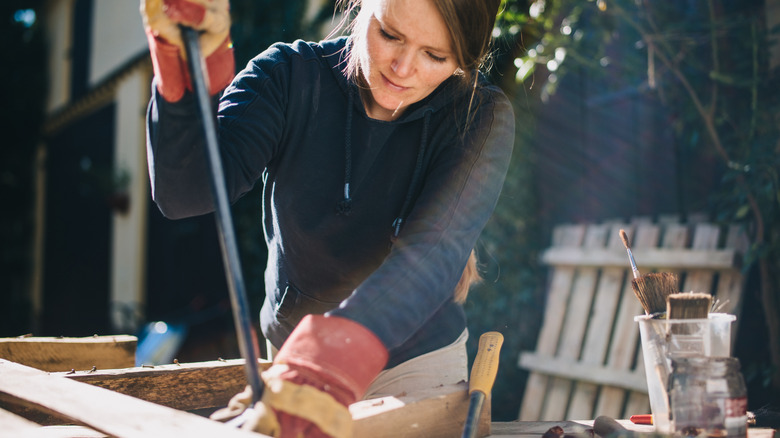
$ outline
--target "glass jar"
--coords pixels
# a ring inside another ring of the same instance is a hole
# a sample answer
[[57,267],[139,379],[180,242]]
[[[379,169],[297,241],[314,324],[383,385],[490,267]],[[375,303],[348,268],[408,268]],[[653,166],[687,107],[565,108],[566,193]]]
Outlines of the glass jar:
[[747,391],[738,359],[730,357],[672,357],[672,372],[668,386],[672,429],[675,435],[685,437],[743,438],[747,436]]

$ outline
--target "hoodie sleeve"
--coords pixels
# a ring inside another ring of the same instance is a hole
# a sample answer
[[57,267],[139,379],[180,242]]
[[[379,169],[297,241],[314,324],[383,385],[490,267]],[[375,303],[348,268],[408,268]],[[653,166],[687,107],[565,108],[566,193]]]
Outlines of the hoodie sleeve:
[[[253,187],[276,152],[285,124],[286,95],[289,82],[289,63],[285,62],[285,50],[278,46],[273,46],[251,61],[236,77],[219,100],[214,99],[213,105],[217,114],[219,143],[225,181],[230,201],[234,202]],[[147,114],[147,157],[153,199],[166,217],[174,219],[204,214],[215,210],[203,131],[194,97],[190,92],[175,103],[165,101],[153,83],[152,95]],[[249,112],[263,117],[244,117]]]
[[453,290],[465,266],[469,254],[495,207],[507,172],[514,141],[514,117],[511,105],[506,96],[496,87],[487,87],[488,100],[479,108],[466,136],[448,135],[447,144],[440,145],[426,174],[421,191],[391,252],[379,268],[356,289],[350,297],[331,313],[356,320],[374,331],[390,350],[398,348],[418,330],[439,309],[453,299]]

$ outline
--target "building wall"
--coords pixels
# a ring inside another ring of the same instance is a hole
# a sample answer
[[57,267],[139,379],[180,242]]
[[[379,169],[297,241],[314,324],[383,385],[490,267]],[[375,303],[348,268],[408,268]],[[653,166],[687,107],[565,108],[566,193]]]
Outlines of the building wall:
[[49,93],[46,106],[47,113],[51,113],[63,107],[68,101],[70,94],[70,76],[71,68],[70,57],[73,28],[73,13],[75,0],[48,1],[42,11],[47,32],[47,39],[49,50],[47,56],[49,68]]
[[139,11],[139,0],[93,0],[92,33],[88,81],[90,86],[96,86],[118,70],[126,66],[127,62],[148,50],[141,17]]
[[[49,91],[46,107],[47,117],[42,157],[48,157],[42,165],[38,194],[42,202],[37,212],[36,254],[40,254],[34,274],[32,295],[38,319],[33,326],[68,329],[70,323],[78,331],[78,320],[93,320],[86,315],[79,316],[80,307],[68,308],[67,315],[60,315],[65,308],[59,297],[66,296],[76,301],[87,298],[103,316],[94,320],[105,323],[94,328],[132,334],[144,314],[146,257],[146,229],[149,194],[146,165],[144,123],[146,105],[150,96],[151,66],[137,1],[113,0],[49,0],[41,12],[47,32]],[[82,225],[96,219],[83,212],[95,209],[106,215],[107,223],[97,222],[91,230]],[[93,272],[81,279],[70,277],[64,273],[84,271],[86,262],[106,272]],[[96,260],[90,260],[87,254],[72,257],[92,244],[101,248]],[[79,178],[78,186],[69,186],[72,178]],[[110,108],[111,117],[104,117],[106,108]],[[51,321],[54,325],[40,323],[41,319]],[[64,180],[51,179],[57,175],[65,176]],[[74,205],[72,210],[56,207]],[[66,221],[66,215],[79,220]]]

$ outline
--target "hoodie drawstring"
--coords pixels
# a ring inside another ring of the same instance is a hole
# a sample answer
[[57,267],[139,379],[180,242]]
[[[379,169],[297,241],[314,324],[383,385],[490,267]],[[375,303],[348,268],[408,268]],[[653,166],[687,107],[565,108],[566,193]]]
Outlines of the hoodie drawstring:
[[411,207],[413,196],[422,174],[424,157],[427,146],[427,139],[431,113],[434,111],[430,108],[427,108],[424,113],[424,121],[422,135],[414,172],[411,183],[407,192],[406,198],[400,213],[398,217],[394,221],[392,225],[393,229],[393,234],[391,240],[394,243],[398,236]]
[[351,213],[352,201],[350,194],[350,189],[352,165],[351,136],[352,126],[353,100],[353,92],[351,86],[348,89],[348,105],[346,118],[345,135],[345,167],[344,188],[343,192],[344,198],[337,205],[337,210],[338,214],[347,216]]
[[[404,222],[411,208],[413,197],[422,174],[424,158],[427,147],[427,139],[431,116],[433,109],[429,107],[425,109],[422,136],[419,147],[414,171],[410,185],[408,189],[404,203],[399,214],[392,224],[393,234],[392,232],[391,243],[394,243],[398,237]],[[348,93],[348,103],[345,128],[345,169],[343,199],[337,203],[336,209],[338,214],[347,216],[351,213],[352,205],[352,199],[350,195],[350,190],[352,167],[352,149],[351,145],[352,123],[352,118],[354,98],[353,90],[349,86]]]

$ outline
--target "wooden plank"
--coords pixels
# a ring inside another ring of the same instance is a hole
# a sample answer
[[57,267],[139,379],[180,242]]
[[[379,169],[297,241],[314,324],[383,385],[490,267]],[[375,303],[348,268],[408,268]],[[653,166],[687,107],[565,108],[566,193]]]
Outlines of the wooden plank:
[[[636,297],[631,286],[630,268],[627,268],[622,290],[620,302],[615,320],[615,330],[610,341],[610,347],[606,359],[606,366],[614,370],[627,371],[633,366],[639,340],[638,326],[633,320],[635,316],[644,313],[640,303]],[[621,417],[623,405],[627,392],[621,388],[607,386],[602,388],[596,403],[596,412],[600,415],[606,415],[616,418]],[[661,230],[659,226],[651,224],[638,224],[634,230],[626,229],[629,234],[632,248],[642,249],[656,246],[659,242]],[[643,369],[633,371],[643,375]],[[647,392],[645,382],[644,393]]]
[[[469,404],[468,386],[466,382],[454,385],[448,385],[417,392],[412,396],[401,395],[394,397],[385,397],[358,402],[351,405],[350,409],[354,422],[353,434],[357,438],[391,438],[396,437],[417,438],[444,438],[462,435]],[[488,398],[484,405],[478,428],[478,436],[483,437],[490,434],[490,403]]]
[[198,416],[138,399],[102,388],[53,375],[30,367],[0,359],[0,399],[11,403],[32,406],[58,414],[78,424],[88,426],[95,430],[111,436],[132,438],[136,437],[143,438],[151,436],[200,436],[245,437],[262,435],[241,431],[223,424]]
[[[520,357],[520,365],[524,368],[538,372],[563,378],[595,385],[606,385],[628,390],[643,391],[647,394],[645,374],[630,370],[620,370],[607,367],[603,365],[574,361],[558,357],[544,356],[529,352],[523,352]],[[593,415],[585,417],[571,417],[574,418],[588,418]]]
[[4,436],[9,437],[30,437],[35,436],[39,429],[39,425],[22,417],[2,409],[0,409],[0,425],[3,425],[0,429],[0,437]]
[[[712,224],[697,224],[695,227],[692,245],[692,250],[703,250],[707,251],[716,249],[720,235],[720,227]],[[709,293],[713,293],[714,272],[702,270],[690,270],[687,274],[681,291],[689,291]]]
[[96,431],[90,428],[84,426],[68,425],[59,425],[55,426],[40,426],[36,432],[35,437],[40,438],[107,438],[107,435]]
[[[90,384],[147,401],[180,410],[191,411],[203,411],[226,406],[231,397],[246,388],[246,381],[243,359],[224,360],[107,370],[54,373],[55,375]],[[62,423],[62,418],[33,409],[16,406],[5,406],[6,408],[43,425],[55,425]],[[270,366],[270,362],[260,359],[259,364],[261,372]]]
[[[637,263],[641,262],[644,272],[651,270],[663,270],[670,268],[685,270],[710,270],[733,269],[740,264],[737,252],[733,249],[691,249],[681,248],[672,250],[660,248],[638,248],[633,251]],[[609,248],[595,249],[550,247],[543,252],[541,258],[542,262],[549,265],[562,266],[589,267],[625,267],[626,261],[626,254],[624,248]]]
[[[531,421],[493,422],[491,429],[493,433],[489,438],[540,438],[546,431],[555,426],[560,426],[566,435],[574,435],[585,432],[593,427],[594,420],[590,420],[578,419],[579,420],[559,421]],[[617,422],[630,431],[645,433],[649,434],[644,436],[650,436],[654,431],[654,427],[650,425],[638,425],[624,419],[616,419]],[[774,429],[768,428],[760,428],[750,427],[747,431],[747,438],[772,438],[776,435]]]
[[[551,278],[542,326],[537,342],[536,351],[540,354],[554,355],[563,322],[563,317],[568,299],[574,275],[574,267],[561,267],[553,270]],[[548,376],[532,372],[527,382],[522,401],[519,416],[520,420],[538,420],[541,414],[542,403],[547,393]],[[584,236],[585,226],[577,225],[569,225],[556,227],[553,238],[553,246],[579,246]]]
[[[624,257],[624,265],[620,267],[606,267],[602,269],[594,299],[592,315],[588,325],[581,357],[579,363],[591,365],[600,365],[604,363],[610,340],[617,307],[626,272],[627,257]],[[575,380],[575,387],[569,407],[564,418],[572,419],[587,418],[593,418],[596,398],[599,390],[598,384]],[[614,224],[609,227],[607,237],[607,249],[622,249],[625,255],[625,250],[619,234],[620,229],[628,228],[627,224]]]
[[[582,267],[577,269],[575,279],[565,315],[562,322],[564,324],[555,357],[575,361],[579,358],[584,338],[584,334],[589,320],[591,305],[598,277],[598,269],[591,267]],[[554,420],[564,418],[571,393],[573,382],[569,379],[554,377],[550,380],[547,396],[544,400],[540,420]],[[587,227],[583,247],[588,248],[603,248],[606,243],[609,227],[604,225],[591,225]]]
[[53,371],[88,370],[94,367],[101,369],[107,369],[133,367],[135,363],[135,354],[137,337],[128,335],[117,335],[113,336],[97,336],[77,338],[35,337],[0,338],[0,358],[33,367],[45,371]]
[[[192,411],[226,406],[231,397],[244,390],[247,385],[243,359],[227,360],[177,364],[91,372],[64,373],[59,374],[68,378],[97,386],[175,409]],[[259,360],[259,368],[262,372],[271,365],[269,361]]]
[[[581,419],[576,420],[554,421],[526,421],[504,422],[493,422],[491,429],[493,433],[490,438],[508,437],[517,437],[532,436],[535,438],[540,438],[546,431],[555,426],[561,427],[566,435],[574,435],[584,433],[593,428],[593,420]],[[640,432],[654,432],[653,426],[645,425],[636,425],[627,420],[619,419],[615,420],[629,430]]]

